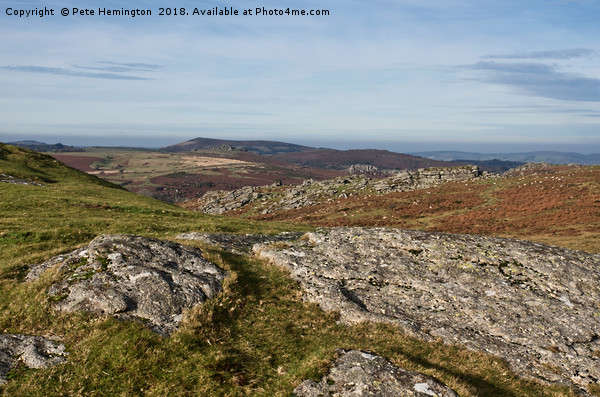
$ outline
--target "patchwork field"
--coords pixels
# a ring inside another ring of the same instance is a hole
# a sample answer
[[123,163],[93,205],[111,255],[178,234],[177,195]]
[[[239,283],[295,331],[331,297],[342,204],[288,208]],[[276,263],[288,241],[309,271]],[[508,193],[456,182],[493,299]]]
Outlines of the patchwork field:
[[307,178],[324,179],[340,175],[339,171],[314,169],[288,164],[279,160],[266,158],[256,154],[241,151],[223,152],[213,150],[177,153],[138,149],[116,148],[89,148],[84,152],[50,154],[55,158],[74,168],[109,181],[137,193],[169,202],[177,202],[198,197],[207,191],[217,189],[228,190],[248,185],[257,186],[279,182],[287,184],[298,183]]

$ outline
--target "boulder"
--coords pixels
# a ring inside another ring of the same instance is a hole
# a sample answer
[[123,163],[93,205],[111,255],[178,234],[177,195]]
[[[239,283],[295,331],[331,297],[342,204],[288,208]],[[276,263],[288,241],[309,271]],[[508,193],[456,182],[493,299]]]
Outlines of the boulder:
[[54,258],[31,269],[26,280],[35,280],[46,268],[58,265],[63,279],[49,288],[48,295],[53,307],[62,311],[85,311],[101,315],[111,315],[120,319],[141,319],[157,332],[166,336],[174,331],[182,319],[183,311],[215,296],[221,289],[221,283],[227,274],[210,262],[203,258],[200,250],[171,242],[131,235],[103,235],[94,239],[88,246]]
[[294,242],[288,242],[287,247],[256,245],[253,250],[260,256],[289,269],[293,278],[300,282],[306,300],[317,303],[325,310],[339,311],[343,322],[379,321],[397,324],[406,332],[426,340],[440,339],[501,357],[520,375],[545,381],[586,386],[600,380],[600,255],[518,240],[467,235],[457,235],[385,228],[339,228],[320,230]]
[[336,396],[353,396],[360,397],[364,396],[393,397],[427,397],[431,396],[442,397],[458,397],[454,391],[436,379],[420,373],[408,371],[394,365],[385,358],[369,352],[355,350],[349,351],[338,350],[338,357],[332,365],[328,374],[319,382],[309,380],[305,381],[294,390],[293,395],[301,397]]
[[4,334],[0,336],[0,385],[7,381],[6,374],[14,367],[18,360],[24,363],[28,368],[41,369],[64,363],[68,354],[65,350],[65,346],[58,342],[43,337],[15,334]]

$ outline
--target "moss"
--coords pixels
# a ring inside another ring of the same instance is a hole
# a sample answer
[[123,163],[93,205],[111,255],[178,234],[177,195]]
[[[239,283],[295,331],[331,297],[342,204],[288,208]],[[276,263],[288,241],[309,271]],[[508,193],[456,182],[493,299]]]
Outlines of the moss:
[[58,302],[63,300],[67,298],[69,294],[62,294],[60,295],[49,296],[48,298],[48,301],[53,302]]
[[109,262],[108,258],[103,256],[96,257],[98,258],[96,259],[100,262],[102,271],[107,271]]

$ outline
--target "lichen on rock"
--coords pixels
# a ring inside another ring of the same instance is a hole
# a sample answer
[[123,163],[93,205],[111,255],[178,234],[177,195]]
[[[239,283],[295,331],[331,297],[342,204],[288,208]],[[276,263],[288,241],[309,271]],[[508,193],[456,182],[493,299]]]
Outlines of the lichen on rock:
[[58,342],[44,337],[15,334],[4,334],[0,336],[0,384],[6,383],[7,379],[6,375],[15,365],[20,360],[26,367],[34,369],[41,369],[64,363],[68,354],[65,350],[65,346]]
[[435,378],[416,372],[408,371],[392,364],[389,360],[374,353],[355,350],[348,351],[338,350],[338,357],[332,365],[328,374],[324,376],[320,382],[309,380],[304,381],[294,390],[293,395],[301,397],[336,396],[349,396],[364,397],[368,396],[389,397],[458,397],[455,392]]
[[202,256],[200,250],[171,242],[143,237],[126,235],[103,235],[94,239],[88,246],[54,258],[31,269],[26,280],[34,280],[47,268],[58,265],[63,279],[49,288],[48,295],[53,308],[63,311],[84,311],[101,315],[111,315],[120,319],[142,319],[156,332],[167,335],[174,331],[182,319],[184,310],[215,296],[221,289],[221,283],[227,274]]
[[501,357],[520,375],[545,381],[585,386],[600,381],[600,346],[600,255],[565,249],[526,241],[468,235],[457,235],[385,228],[338,228],[322,229],[284,247],[257,244],[253,250],[260,256],[289,269],[293,278],[300,282],[306,300],[317,303],[325,310],[339,311],[343,322],[377,321],[395,323],[406,332],[426,340],[440,339]]

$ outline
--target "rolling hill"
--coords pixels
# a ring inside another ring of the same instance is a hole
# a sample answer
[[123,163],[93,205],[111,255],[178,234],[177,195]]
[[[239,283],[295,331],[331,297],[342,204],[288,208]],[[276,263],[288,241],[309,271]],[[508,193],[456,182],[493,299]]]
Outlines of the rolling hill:
[[268,155],[280,153],[297,152],[313,149],[310,147],[282,142],[259,140],[231,140],[202,138],[193,139],[162,148],[162,150],[169,152],[185,152],[197,150],[202,150],[217,149],[224,146],[234,148],[238,150],[243,150],[263,155]]
[[285,162],[279,159],[244,151],[212,150],[199,150],[188,152],[168,152],[146,149],[118,148],[97,148],[87,148],[84,153],[51,153],[52,156],[68,165],[122,186],[131,191],[173,203],[198,197],[210,190],[230,190],[247,186],[257,186],[274,183],[295,184],[301,183],[305,179],[315,179],[319,180],[331,178],[341,175],[340,171],[305,167]]
[[53,144],[49,144],[42,142],[31,140],[25,140],[21,141],[9,142],[8,144],[40,152],[83,152],[84,149],[62,144],[62,143]]
[[496,160],[512,161],[524,163],[531,163],[548,162],[554,164],[569,164],[592,165],[600,164],[600,154],[585,154],[570,152],[542,151],[518,153],[477,153],[457,151],[430,151],[428,152],[419,152],[411,154],[432,159],[446,161],[464,161],[475,160],[482,161],[498,159]]
[[443,161],[427,159],[420,157],[382,150],[370,149],[342,150],[328,149],[313,149],[307,151],[277,154],[273,156],[288,162],[305,166],[330,169],[346,169],[351,166],[357,164],[371,165],[381,169],[393,169],[400,170],[404,169],[413,170],[430,167],[448,167],[457,165]]
[[[303,302],[301,289],[280,266],[240,253],[232,253],[220,247],[196,241],[185,241],[187,245],[200,248],[204,257],[227,272],[222,292],[204,305],[185,312],[181,327],[168,338],[155,333],[138,321],[119,321],[110,316],[54,311],[51,304],[62,297],[49,298],[48,291],[64,275],[57,269],[48,270],[36,281],[22,282],[29,266],[86,245],[100,234],[130,234],[172,240],[181,232],[236,233],[242,239],[246,233],[258,234],[310,230],[313,226],[212,216],[193,212],[129,192],[118,186],[66,166],[52,157],[12,146],[0,144],[0,246],[0,326],[4,333],[51,336],[64,344],[69,353],[66,363],[47,369],[29,369],[21,362],[7,374],[8,382],[0,386],[0,395],[10,396],[87,395],[221,395],[225,396],[254,395],[260,396],[287,395],[305,379],[319,380],[333,359],[336,347],[376,352],[411,370],[435,376],[463,396],[493,395],[568,396],[575,392],[566,385],[541,383],[519,377],[498,358],[437,340],[416,339],[392,324],[363,323],[354,325],[342,325],[336,312],[325,312],[316,305]],[[562,174],[544,174],[540,185],[539,176],[522,174],[499,187],[516,190],[526,184],[549,194],[560,193],[556,206],[570,205],[569,197],[577,192],[587,200],[594,195],[597,184],[590,184],[596,170],[583,169]],[[420,211],[413,216],[415,224],[434,219],[442,210],[461,214],[469,204],[477,208],[485,197],[478,194],[492,188],[493,180],[455,185],[433,201],[416,205]],[[383,222],[388,210],[397,215],[413,204],[402,196],[390,202],[382,202],[380,214],[374,209],[364,218]],[[361,213],[351,210],[358,201],[331,203],[341,216]],[[527,194],[517,205],[523,211],[541,200]],[[554,230],[550,224],[540,224],[537,234],[553,236]],[[551,177],[564,179],[562,187],[548,184]],[[90,275],[84,272],[71,281],[85,281]],[[306,217],[305,222],[320,223],[319,218]],[[316,216],[322,215],[320,207],[311,209]],[[434,194],[423,191],[421,201]],[[556,210],[551,200],[548,214]],[[362,205],[371,204],[363,196]],[[285,242],[274,246],[285,249]],[[485,228],[485,219],[477,224]],[[80,259],[76,266],[86,266]]]

